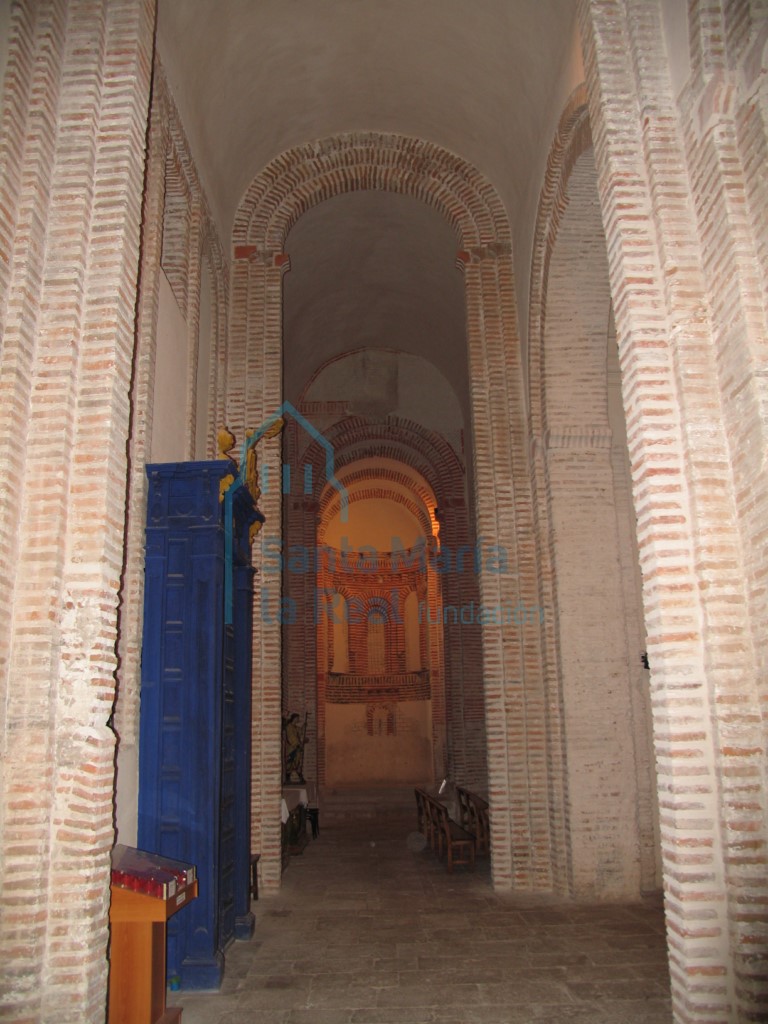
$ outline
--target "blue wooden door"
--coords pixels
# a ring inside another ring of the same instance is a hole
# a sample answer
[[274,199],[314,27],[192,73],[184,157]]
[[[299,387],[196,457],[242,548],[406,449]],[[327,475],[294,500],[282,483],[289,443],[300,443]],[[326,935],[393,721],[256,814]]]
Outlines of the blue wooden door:
[[219,945],[222,950],[235,938],[234,878],[235,874],[235,646],[234,627],[228,624],[224,628],[223,644],[222,721],[221,782],[220,815],[220,840]]
[[[148,466],[149,482],[140,737],[139,847],[197,865],[200,896],[168,922],[168,974],[179,974],[183,988],[206,989],[219,987],[224,972],[225,950],[233,938],[252,934],[253,918],[248,919],[249,811],[246,786],[238,774],[250,771],[250,630],[224,624],[224,533],[219,481],[231,470],[224,461]],[[236,522],[234,557],[243,570],[249,569],[248,524],[257,513],[245,490],[234,506]],[[242,716],[248,716],[248,729],[237,728]],[[241,598],[250,607],[251,592]],[[246,909],[242,922],[237,916],[244,905]]]

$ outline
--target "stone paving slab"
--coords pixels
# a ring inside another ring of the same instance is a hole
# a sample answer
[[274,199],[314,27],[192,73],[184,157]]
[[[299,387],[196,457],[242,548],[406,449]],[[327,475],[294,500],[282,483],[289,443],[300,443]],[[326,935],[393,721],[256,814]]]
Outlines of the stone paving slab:
[[288,864],[280,895],[255,903],[256,933],[251,942],[235,943],[227,950],[225,979],[219,993],[169,993],[169,1005],[183,1006],[183,1024],[536,1024],[670,1024],[671,1014],[663,916],[659,900],[627,905],[573,905],[537,897],[492,893],[487,857],[474,872],[458,870],[450,876],[431,852],[408,842],[414,821],[405,817],[363,838],[350,825],[323,828],[320,836]]

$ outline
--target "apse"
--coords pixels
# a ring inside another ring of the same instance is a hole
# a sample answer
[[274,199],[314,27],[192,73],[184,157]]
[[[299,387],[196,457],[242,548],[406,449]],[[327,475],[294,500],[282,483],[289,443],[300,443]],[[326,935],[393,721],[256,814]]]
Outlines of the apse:
[[394,461],[365,459],[352,464],[347,471],[349,514],[344,518],[338,501],[324,506],[318,524],[317,592],[323,595],[322,612],[316,620],[318,722],[322,722],[324,781],[329,786],[387,786],[432,780],[439,767],[434,765],[434,737],[444,735],[445,723],[440,714],[441,700],[433,704],[433,687],[442,690],[442,635],[435,644],[432,632],[442,633],[439,621],[430,622],[430,608],[439,598],[429,559],[438,525],[433,516],[435,500],[424,481],[412,478]]
[[[429,561],[439,540],[440,494],[462,494],[463,537],[470,534],[468,480],[463,452],[471,445],[463,278],[456,261],[458,238],[449,223],[427,204],[409,196],[377,191],[361,191],[333,197],[306,212],[292,228],[284,245],[291,262],[283,284],[283,392],[329,446],[349,506],[344,508],[334,487],[322,487],[324,447],[293,422],[288,425],[282,457],[295,465],[313,465],[311,493],[287,495],[283,505],[284,543],[310,548],[317,554],[312,581],[286,572],[282,587],[288,606],[297,610],[297,620],[283,625],[283,707],[304,707],[315,724],[316,742],[307,760],[320,785],[386,785],[429,782],[449,771],[447,706],[452,674],[446,668],[442,618],[443,584]],[[465,667],[453,664],[453,678],[457,687]]]

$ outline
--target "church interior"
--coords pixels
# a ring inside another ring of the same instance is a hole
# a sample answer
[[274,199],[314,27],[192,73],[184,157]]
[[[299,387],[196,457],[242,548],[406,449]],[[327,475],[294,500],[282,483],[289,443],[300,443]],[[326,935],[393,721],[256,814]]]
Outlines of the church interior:
[[[399,800],[417,832],[415,788],[434,795],[444,781],[476,795],[474,896],[571,906],[580,923],[655,901],[661,908],[672,1018],[679,1024],[768,1021],[768,3],[760,0],[83,0],[0,1],[0,504],[0,1021],[103,1023],[120,948],[111,883],[115,844],[197,865],[199,893],[168,922],[168,970],[184,989],[214,989],[304,871],[286,849],[286,824],[303,808],[320,832],[302,857],[319,857],[312,885],[350,861],[332,826],[379,806],[379,831]],[[434,893],[469,876],[461,867],[401,881]]]

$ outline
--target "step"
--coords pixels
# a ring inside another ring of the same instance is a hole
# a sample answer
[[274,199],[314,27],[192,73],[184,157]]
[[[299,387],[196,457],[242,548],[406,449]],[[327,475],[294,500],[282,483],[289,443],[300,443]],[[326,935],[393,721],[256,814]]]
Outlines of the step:
[[368,787],[345,788],[337,787],[323,790],[320,799],[321,819],[327,823],[337,821],[366,818],[389,819],[401,819],[415,813],[414,786],[393,788],[389,787],[374,788]]

